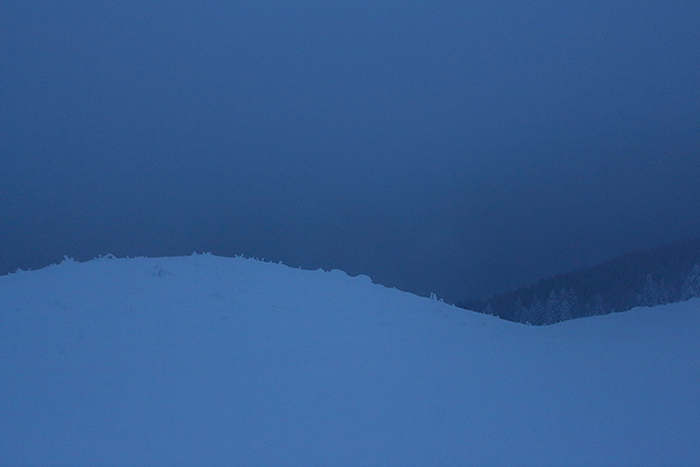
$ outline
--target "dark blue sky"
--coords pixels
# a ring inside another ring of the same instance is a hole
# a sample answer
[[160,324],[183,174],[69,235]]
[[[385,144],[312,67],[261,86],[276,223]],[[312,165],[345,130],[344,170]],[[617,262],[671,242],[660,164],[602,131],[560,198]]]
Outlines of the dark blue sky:
[[485,296],[547,276],[584,267],[622,253],[700,235],[700,3],[696,1],[425,1],[257,1],[205,2],[0,2],[0,273],[57,262],[66,254],[80,260],[111,252],[119,256],[188,254],[196,250],[225,255],[243,254],[307,268],[337,268],[369,275],[377,282],[422,294],[433,292],[451,301]]

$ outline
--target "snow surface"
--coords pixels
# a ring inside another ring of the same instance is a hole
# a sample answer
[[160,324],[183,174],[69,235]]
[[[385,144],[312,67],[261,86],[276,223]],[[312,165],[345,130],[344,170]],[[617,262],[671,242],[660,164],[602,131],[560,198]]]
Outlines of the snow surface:
[[307,271],[250,259],[197,255],[173,258],[99,259],[84,263],[69,261],[40,270],[0,276],[0,464],[5,465],[676,465],[700,465],[700,300],[564,322],[547,328],[520,325],[373,284],[367,276],[350,277],[340,271]]

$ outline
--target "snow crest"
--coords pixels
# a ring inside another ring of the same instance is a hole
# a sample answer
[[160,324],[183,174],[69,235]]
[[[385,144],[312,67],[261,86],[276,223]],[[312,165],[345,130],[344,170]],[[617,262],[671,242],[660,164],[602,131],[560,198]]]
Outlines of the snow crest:
[[700,300],[570,321],[542,328],[516,324],[377,285],[366,276],[351,277],[341,271],[308,271],[250,259],[194,255],[186,257],[118,259],[110,256],[83,263],[70,260],[36,271],[22,271],[0,279],[0,464],[317,465],[692,465],[700,458],[700,358]]

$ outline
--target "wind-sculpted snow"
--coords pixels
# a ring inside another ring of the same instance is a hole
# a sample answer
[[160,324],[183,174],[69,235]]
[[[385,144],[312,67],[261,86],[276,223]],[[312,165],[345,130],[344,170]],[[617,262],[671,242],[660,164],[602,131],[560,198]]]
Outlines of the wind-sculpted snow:
[[197,255],[177,258],[100,259],[85,263],[68,261],[43,269],[0,277],[0,465],[697,465],[700,455],[700,300],[570,321],[547,327],[523,326],[374,284],[366,276],[350,277],[339,271],[306,271],[249,259]]

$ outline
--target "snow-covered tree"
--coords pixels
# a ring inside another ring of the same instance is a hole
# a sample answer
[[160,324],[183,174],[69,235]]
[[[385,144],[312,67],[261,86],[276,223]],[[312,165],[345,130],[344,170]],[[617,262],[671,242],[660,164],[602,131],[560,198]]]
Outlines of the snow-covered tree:
[[641,306],[650,306],[648,307],[659,305],[666,304],[671,302],[670,292],[666,286],[663,277],[658,283],[654,281],[652,274],[650,272],[646,277],[643,292],[639,301]]
[[567,289],[563,288],[559,293],[559,321],[563,321],[572,319],[575,317],[576,307],[576,296],[572,288]]
[[551,291],[548,297],[543,313],[543,324],[552,324],[558,322],[572,319],[576,317],[576,296],[572,288],[562,288],[559,292]]
[[593,316],[606,314],[606,310],[601,296],[600,293],[597,293],[591,309],[590,314]]
[[542,307],[540,302],[536,296],[535,296],[530,306],[520,306],[517,317],[517,321],[525,324],[529,324],[533,325],[542,324]]
[[552,324],[558,321],[559,300],[558,295],[553,289],[550,293],[544,306],[542,324]]
[[529,309],[530,320],[528,321],[532,324],[541,323],[543,318],[544,308],[541,302],[536,295],[533,300]]
[[700,264],[695,264],[692,269],[689,275],[685,278],[684,283],[682,288],[681,299],[683,300],[687,300],[694,297],[700,297]]

